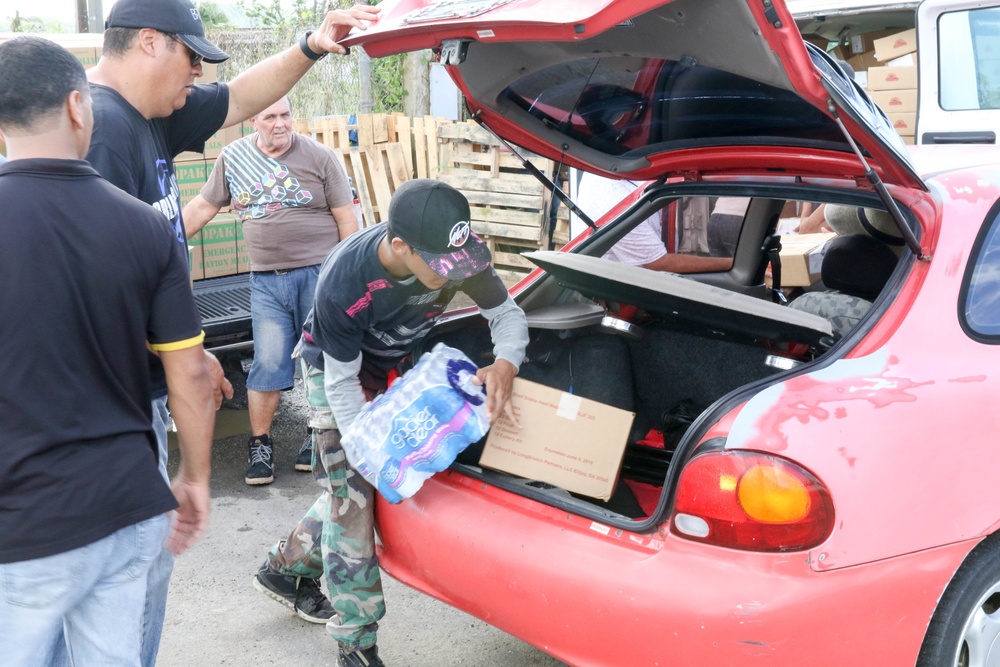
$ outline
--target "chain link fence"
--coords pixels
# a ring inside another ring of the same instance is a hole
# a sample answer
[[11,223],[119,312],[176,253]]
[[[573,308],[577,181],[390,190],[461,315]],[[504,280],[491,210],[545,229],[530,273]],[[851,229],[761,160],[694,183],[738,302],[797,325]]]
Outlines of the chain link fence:
[[[403,55],[369,60],[362,50],[355,48],[346,56],[330,55],[313,66],[289,93],[295,118],[312,118],[316,116],[402,112],[405,93]],[[266,29],[210,31],[208,37],[230,55],[230,59],[218,66],[218,80],[225,82],[230,81],[242,71],[298,42],[304,29],[287,26],[278,26]]]

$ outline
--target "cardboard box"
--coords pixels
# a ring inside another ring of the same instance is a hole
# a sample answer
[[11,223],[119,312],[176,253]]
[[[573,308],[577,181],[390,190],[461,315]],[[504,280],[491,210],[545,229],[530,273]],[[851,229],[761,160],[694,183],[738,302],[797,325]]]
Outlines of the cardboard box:
[[199,194],[205,183],[207,178],[206,163],[204,159],[179,160],[174,163],[176,179],[180,195],[181,206],[183,207]]
[[861,34],[851,35],[849,38],[850,52],[853,54],[860,54],[868,52],[874,53],[876,40],[896,34],[898,30],[880,30],[878,31],[873,31]]
[[811,285],[820,279],[822,262],[824,255],[826,241],[837,235],[832,233],[819,233],[815,234],[791,234],[782,236],[780,256],[781,262],[781,287],[803,287]]
[[205,279],[233,275],[239,273],[237,257],[237,222],[236,217],[230,214],[219,214],[199,232],[203,256],[204,274]]
[[859,72],[865,72],[871,68],[883,65],[874,56],[874,52],[869,51],[861,54],[854,55],[846,59],[846,62],[855,70],[856,74]]
[[204,154],[207,159],[213,159],[218,157],[224,147],[233,141],[241,137],[241,126],[238,124],[231,127],[221,129],[214,134],[206,141]]
[[189,250],[189,260],[190,274],[192,283],[197,280],[204,279],[204,266],[200,233],[193,238],[189,240],[188,246]]
[[897,113],[916,112],[917,106],[917,89],[903,89],[905,90],[871,91],[870,96],[875,103],[886,113]]
[[895,130],[901,135],[915,135],[916,123],[916,112],[900,113],[886,113]]
[[243,224],[239,219],[238,215],[232,214],[236,221],[237,262],[237,269],[239,273],[249,272],[251,270],[248,248],[244,238],[243,229]]
[[914,89],[918,88],[917,79],[917,67],[883,67],[870,67],[868,74],[867,88],[871,91],[880,90],[891,90]]
[[498,420],[491,429],[480,460],[482,466],[555,485],[568,491],[606,500],[610,498],[615,488],[634,413],[629,412],[519,378],[515,378],[512,399],[515,414],[524,428],[518,431],[505,417]]
[[915,28],[904,31],[878,39],[874,40],[873,47],[877,58],[881,61],[887,61],[906,54],[915,52],[917,49],[917,37]]
[[904,145],[916,145],[915,136],[907,135],[901,135]]

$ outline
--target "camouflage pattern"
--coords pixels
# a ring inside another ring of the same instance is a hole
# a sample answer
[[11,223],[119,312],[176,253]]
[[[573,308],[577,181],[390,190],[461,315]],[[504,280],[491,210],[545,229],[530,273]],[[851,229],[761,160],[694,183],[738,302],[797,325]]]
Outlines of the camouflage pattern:
[[839,337],[844,335],[859,322],[871,306],[871,302],[857,297],[835,292],[808,292],[792,300],[788,307],[817,315],[826,319],[830,322],[834,334]]
[[324,373],[308,364],[300,357],[303,383],[309,407],[308,426],[314,429],[337,429],[336,424],[326,399],[324,384]]
[[[356,649],[368,648],[376,643],[377,620],[384,616],[385,608],[374,538],[374,488],[349,466],[340,443],[340,432],[334,428],[318,427],[310,420],[313,429],[313,454],[314,476],[324,492],[286,538],[268,553],[272,567],[284,574],[315,579],[325,575],[331,602],[337,613],[327,624],[327,630],[338,642]],[[307,366],[303,375],[311,409],[322,418],[324,408],[329,411],[322,385],[322,373]]]

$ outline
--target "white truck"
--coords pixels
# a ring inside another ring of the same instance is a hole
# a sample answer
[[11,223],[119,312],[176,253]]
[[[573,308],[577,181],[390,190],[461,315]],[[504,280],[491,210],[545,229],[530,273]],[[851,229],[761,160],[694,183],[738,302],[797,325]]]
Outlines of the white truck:
[[[803,38],[815,42],[827,42],[830,50],[846,56],[858,56],[858,44],[871,45],[872,37],[915,29],[917,42],[917,75],[914,144],[969,143],[995,144],[1000,130],[1000,4],[992,0],[925,0],[921,2],[888,2],[882,0],[787,0]],[[861,59],[870,64],[885,65]]]

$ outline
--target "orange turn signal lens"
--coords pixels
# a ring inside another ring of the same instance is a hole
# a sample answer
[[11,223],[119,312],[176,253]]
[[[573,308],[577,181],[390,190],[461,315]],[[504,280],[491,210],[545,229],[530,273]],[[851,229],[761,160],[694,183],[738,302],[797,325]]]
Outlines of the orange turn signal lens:
[[799,521],[808,516],[811,504],[809,491],[800,479],[791,474],[780,465],[755,465],[744,473],[737,486],[737,495],[740,506],[751,519],[768,523],[786,523]]
[[731,548],[763,552],[803,550],[815,547],[827,538],[833,530],[835,515],[830,493],[818,478],[796,462],[778,455],[746,450],[707,449],[685,462],[676,486],[671,528],[679,536],[705,543]]

